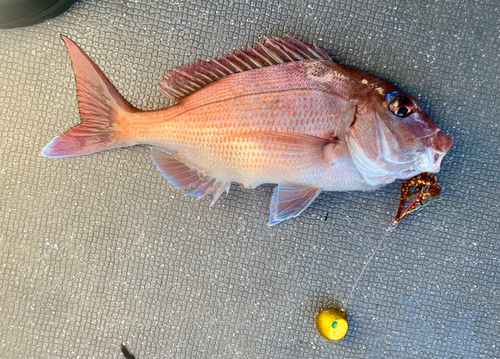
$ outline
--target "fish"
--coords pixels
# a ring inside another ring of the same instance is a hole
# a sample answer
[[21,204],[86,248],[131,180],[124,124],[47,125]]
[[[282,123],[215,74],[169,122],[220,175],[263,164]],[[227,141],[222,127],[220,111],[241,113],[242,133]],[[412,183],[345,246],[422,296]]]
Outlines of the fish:
[[133,107],[116,89],[101,70],[77,44],[67,37],[62,36],[74,69],[81,123],[47,144],[42,151],[43,156],[53,158],[86,155],[107,150],[138,145],[151,146],[151,159],[166,179],[177,189],[190,189],[186,194],[200,198],[211,196],[213,205],[234,181],[245,188],[254,188],[263,184],[275,184],[270,207],[269,227],[299,215],[324,191],[361,191],[374,190],[400,179],[407,179],[423,172],[438,173],[443,159],[454,141],[434,123],[417,99],[390,82],[367,72],[335,62],[324,50],[289,36],[285,38],[266,38],[264,42],[210,61],[200,61],[168,71],[159,81],[160,90],[174,103],[166,108],[144,111]]

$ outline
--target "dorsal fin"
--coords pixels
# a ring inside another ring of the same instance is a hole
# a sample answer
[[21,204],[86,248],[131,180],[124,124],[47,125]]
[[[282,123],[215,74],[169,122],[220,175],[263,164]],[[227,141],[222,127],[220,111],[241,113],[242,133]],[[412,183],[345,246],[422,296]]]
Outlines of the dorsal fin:
[[168,72],[159,80],[159,84],[164,93],[172,100],[178,100],[214,82],[232,74],[283,63],[307,60],[331,60],[330,56],[315,45],[308,45],[292,37],[287,35],[288,40],[277,38],[273,39],[265,38],[265,44],[257,43],[256,48],[250,47],[245,51],[238,50],[222,58],[208,61],[198,61],[192,64],[180,67]]

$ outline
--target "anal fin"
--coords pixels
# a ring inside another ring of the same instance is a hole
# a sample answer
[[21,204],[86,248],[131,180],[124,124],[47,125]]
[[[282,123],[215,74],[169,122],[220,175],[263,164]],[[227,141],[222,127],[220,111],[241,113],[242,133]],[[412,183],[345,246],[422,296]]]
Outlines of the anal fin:
[[222,181],[206,176],[202,176],[196,171],[192,169],[187,165],[178,159],[172,154],[157,148],[153,148],[151,154],[154,163],[168,181],[177,189],[182,189],[191,188],[191,191],[186,194],[187,195],[194,196],[198,198],[202,198],[208,195],[212,195],[212,206],[225,190],[226,194],[229,190],[231,182],[227,181]]
[[276,187],[273,193],[270,209],[271,214],[268,225],[271,226],[275,225],[285,220],[298,216],[314,201],[321,191],[321,189],[317,187],[287,183],[282,183]]
[[228,182],[221,181],[207,176],[191,186],[192,187],[191,191],[186,194],[186,196],[194,196],[198,198],[202,198],[208,195],[212,195],[212,201],[211,205],[213,205],[222,194],[224,191],[228,193],[230,186],[231,182],[227,181]]

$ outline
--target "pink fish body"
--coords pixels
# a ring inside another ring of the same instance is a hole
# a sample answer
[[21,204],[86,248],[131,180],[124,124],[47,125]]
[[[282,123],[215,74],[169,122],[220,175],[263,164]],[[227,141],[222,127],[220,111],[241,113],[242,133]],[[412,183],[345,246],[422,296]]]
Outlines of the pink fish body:
[[165,94],[179,103],[157,111],[141,111],[131,106],[117,91],[98,67],[73,41],[63,36],[75,70],[82,123],[49,143],[41,153],[48,157],[63,157],[83,155],[114,148],[143,144],[152,146],[152,159],[169,182],[179,189],[191,188],[188,194],[200,198],[211,194],[214,203],[235,181],[249,189],[265,183],[278,184],[273,194],[269,226],[296,216],[308,207],[321,191],[373,190],[399,179],[406,179],[423,172],[439,172],[442,159],[452,145],[452,139],[435,125],[416,99],[389,82],[371,74],[333,62],[327,54],[315,46],[309,46],[293,38],[268,40],[264,45],[236,52],[218,60],[202,61],[170,71],[159,82]]

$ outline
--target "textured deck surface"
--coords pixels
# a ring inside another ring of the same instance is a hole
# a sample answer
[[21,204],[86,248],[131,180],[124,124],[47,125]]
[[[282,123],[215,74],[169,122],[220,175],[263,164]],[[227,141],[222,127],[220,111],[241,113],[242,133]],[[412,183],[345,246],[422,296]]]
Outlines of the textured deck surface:
[[[323,0],[147,1],[82,1],[59,17],[29,28],[0,30],[0,354],[5,358],[119,358],[121,342],[138,358],[500,358],[500,200],[499,125],[500,50],[498,1],[377,1]],[[145,147],[115,150],[83,157],[54,160],[41,157],[40,151],[50,140],[80,122],[71,63],[59,34],[70,36],[94,59],[124,96],[140,109],[155,109],[168,105],[156,82],[169,69],[200,59],[211,59],[270,37],[290,34],[306,42],[315,42],[340,62],[362,68],[397,83],[420,99],[437,124],[455,140],[438,176],[444,195],[421,211],[408,217],[393,232],[386,231],[398,207],[400,182],[375,192],[323,193],[302,216],[268,229],[267,224],[272,187],[264,186],[252,191],[232,186],[230,194],[209,208],[210,201],[183,197],[184,192],[175,190],[154,166]],[[350,331],[340,343],[326,342],[315,329],[315,318],[320,309],[329,305],[343,305],[349,313]],[[382,240],[383,242],[353,290],[364,265]]]

